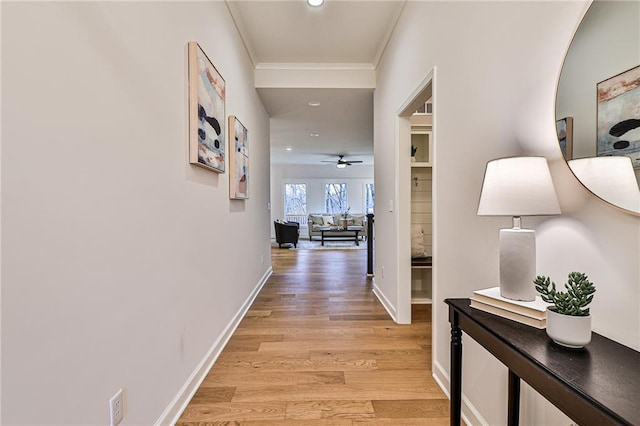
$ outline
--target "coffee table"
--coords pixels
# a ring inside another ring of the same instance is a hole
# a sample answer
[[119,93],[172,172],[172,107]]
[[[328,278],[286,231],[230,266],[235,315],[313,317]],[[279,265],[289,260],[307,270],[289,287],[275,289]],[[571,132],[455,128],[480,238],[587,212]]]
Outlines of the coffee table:
[[[325,237],[332,237],[331,233],[336,234],[342,234],[337,236],[343,237],[345,232],[353,232],[354,241],[356,246],[359,246],[359,233],[363,228],[359,226],[349,226],[345,229],[332,229],[328,227],[319,229],[321,233],[321,245],[324,247]],[[348,234],[347,237],[351,237]]]

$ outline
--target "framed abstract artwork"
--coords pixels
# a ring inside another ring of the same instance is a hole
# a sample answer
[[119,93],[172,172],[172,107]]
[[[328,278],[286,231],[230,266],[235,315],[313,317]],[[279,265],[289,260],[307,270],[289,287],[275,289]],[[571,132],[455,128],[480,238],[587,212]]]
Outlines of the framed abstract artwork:
[[566,117],[556,121],[556,130],[560,148],[564,158],[567,161],[572,159],[573,141],[573,117]]
[[189,103],[189,157],[190,163],[218,173],[225,173],[226,148],[225,139],[225,82],[197,42],[188,42]]
[[248,199],[249,162],[248,139],[248,133],[246,127],[232,114],[229,118],[229,134],[230,148],[229,167],[230,199]]
[[638,66],[601,82],[597,83],[597,156],[626,156],[630,157],[634,168],[640,168],[640,66]]

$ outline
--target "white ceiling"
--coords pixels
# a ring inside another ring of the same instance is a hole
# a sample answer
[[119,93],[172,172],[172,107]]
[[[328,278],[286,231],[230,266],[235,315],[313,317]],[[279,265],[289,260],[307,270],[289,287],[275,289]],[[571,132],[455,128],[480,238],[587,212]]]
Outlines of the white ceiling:
[[[375,69],[382,55],[405,1],[360,0],[354,1],[326,0],[323,6],[315,8],[307,5],[306,0],[270,1],[238,1],[228,0],[227,4],[255,67],[311,68],[339,67],[345,69]],[[271,119],[271,161],[275,164],[321,164],[321,160],[336,159],[340,153],[352,160],[363,160],[365,164],[373,164],[373,89],[331,88],[323,88],[259,88],[258,92]],[[309,107],[309,101],[320,101],[320,107]],[[316,138],[311,133],[320,133]]]

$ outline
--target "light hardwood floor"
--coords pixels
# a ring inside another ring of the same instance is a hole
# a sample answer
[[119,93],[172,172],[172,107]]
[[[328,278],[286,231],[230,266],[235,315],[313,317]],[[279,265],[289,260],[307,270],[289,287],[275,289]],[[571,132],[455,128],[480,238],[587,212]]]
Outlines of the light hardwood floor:
[[410,325],[395,325],[373,294],[371,280],[366,278],[366,250],[302,250],[272,249],[272,261],[274,272],[179,420],[178,425],[204,424],[237,425],[444,425],[449,423],[449,401],[431,377],[431,305],[414,305],[414,322]]

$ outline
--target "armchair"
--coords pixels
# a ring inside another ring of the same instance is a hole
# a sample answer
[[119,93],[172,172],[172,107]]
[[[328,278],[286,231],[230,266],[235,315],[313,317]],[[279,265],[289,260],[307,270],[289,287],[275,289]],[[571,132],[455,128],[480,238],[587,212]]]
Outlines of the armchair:
[[279,245],[279,248],[282,248],[282,244],[290,243],[297,247],[297,243],[299,238],[299,223],[295,222],[284,222],[274,221],[276,241]]

